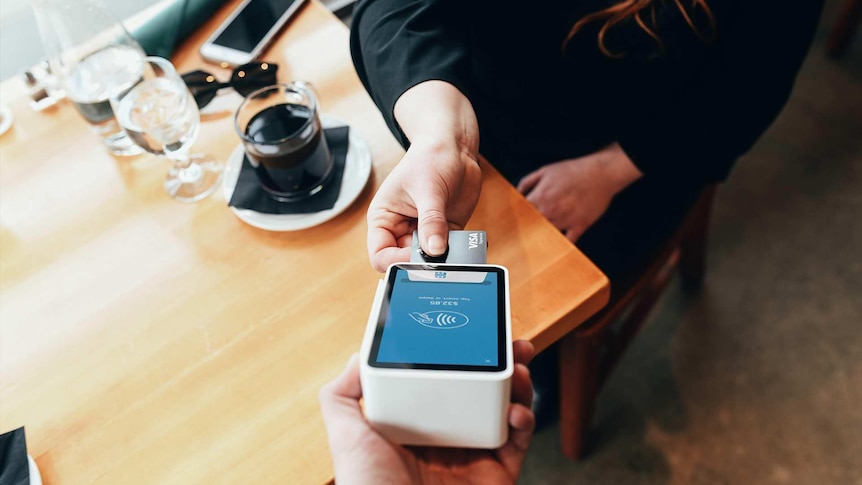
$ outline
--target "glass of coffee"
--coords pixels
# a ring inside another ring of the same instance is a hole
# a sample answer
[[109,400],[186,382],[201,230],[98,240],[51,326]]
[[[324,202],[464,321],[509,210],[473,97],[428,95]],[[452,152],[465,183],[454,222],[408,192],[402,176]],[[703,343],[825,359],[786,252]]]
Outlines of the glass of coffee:
[[256,173],[262,188],[274,199],[285,202],[295,201],[314,195],[323,189],[332,176],[334,161],[326,141],[320,120],[317,100],[310,86],[301,81],[264,87],[248,95],[235,114],[235,128],[243,143],[249,161]]

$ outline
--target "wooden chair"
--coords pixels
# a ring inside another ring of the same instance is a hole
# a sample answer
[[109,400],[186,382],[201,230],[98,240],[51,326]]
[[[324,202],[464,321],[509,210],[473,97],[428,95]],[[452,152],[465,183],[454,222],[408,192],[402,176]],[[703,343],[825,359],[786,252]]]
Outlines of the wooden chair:
[[850,42],[862,19],[862,0],[845,0],[838,15],[836,22],[830,32],[827,42],[827,54],[833,58],[838,58],[845,52]]
[[702,193],[676,231],[643,269],[613,284],[609,303],[598,313],[560,340],[559,355],[560,383],[560,424],[563,453],[571,459],[578,460],[584,452],[585,435],[591,423],[593,403],[606,378],[632,339],[640,329],[653,306],[672,277],[674,269],[679,269],[684,288],[697,290],[704,280],[707,235],[710,215],[715,193],[715,186],[711,186]]

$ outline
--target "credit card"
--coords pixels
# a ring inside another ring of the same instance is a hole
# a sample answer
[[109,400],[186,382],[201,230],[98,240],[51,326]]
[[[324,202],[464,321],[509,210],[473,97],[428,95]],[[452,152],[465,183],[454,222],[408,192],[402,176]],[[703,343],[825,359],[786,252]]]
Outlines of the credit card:
[[487,264],[487,237],[485,231],[466,230],[462,231],[454,231],[450,230],[447,250],[443,255],[437,256],[426,255],[419,245],[418,233],[414,230],[410,262],[421,263],[477,264]]

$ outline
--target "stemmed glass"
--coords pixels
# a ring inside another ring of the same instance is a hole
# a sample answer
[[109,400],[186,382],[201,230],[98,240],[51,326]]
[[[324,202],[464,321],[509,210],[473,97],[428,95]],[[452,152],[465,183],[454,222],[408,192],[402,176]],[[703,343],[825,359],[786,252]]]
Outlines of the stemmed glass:
[[189,151],[199,133],[200,116],[197,104],[182,79],[168,60],[158,57],[145,57],[143,61],[143,73],[141,81],[129,90],[111,92],[111,102],[119,124],[134,142],[148,152],[165,156],[174,162],[164,182],[164,188],[171,197],[182,202],[196,202],[216,191],[223,171],[223,165],[208,155],[198,154],[190,155]]

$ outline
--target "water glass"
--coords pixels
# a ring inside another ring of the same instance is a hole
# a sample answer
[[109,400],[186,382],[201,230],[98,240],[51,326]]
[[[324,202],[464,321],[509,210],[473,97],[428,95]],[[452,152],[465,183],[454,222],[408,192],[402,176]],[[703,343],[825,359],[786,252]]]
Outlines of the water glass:
[[143,151],[127,138],[115,121],[109,101],[109,92],[117,88],[128,89],[140,79],[144,52],[122,25],[98,0],[31,0],[43,45],[49,57],[51,71],[58,77],[67,96],[85,120],[90,123],[94,132],[99,135],[110,152],[116,155],[137,155]]
[[158,57],[146,57],[143,61],[143,70],[140,81],[130,89],[117,89],[111,93],[110,101],[120,125],[134,143],[150,153],[167,156],[173,163],[164,182],[165,191],[174,199],[183,202],[194,202],[202,199],[214,192],[219,185],[224,166],[207,155],[189,153],[199,133],[200,117],[197,104],[182,79],[168,60]]

